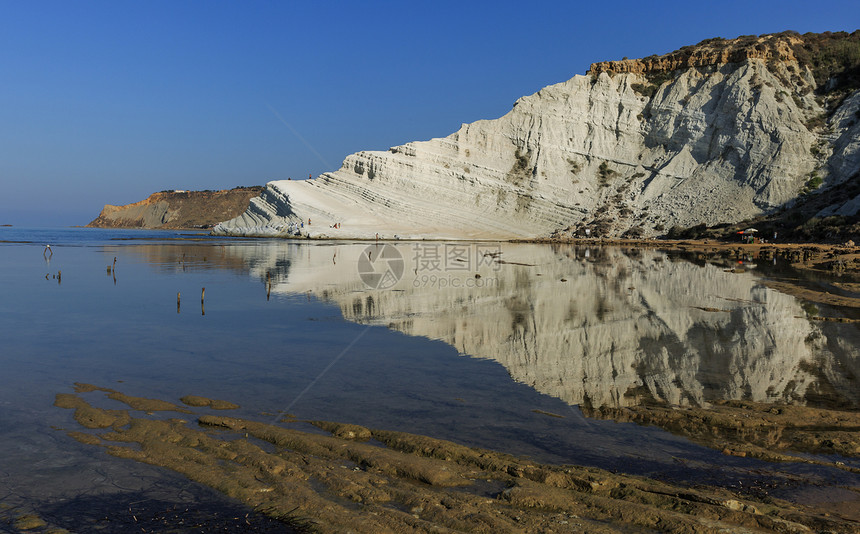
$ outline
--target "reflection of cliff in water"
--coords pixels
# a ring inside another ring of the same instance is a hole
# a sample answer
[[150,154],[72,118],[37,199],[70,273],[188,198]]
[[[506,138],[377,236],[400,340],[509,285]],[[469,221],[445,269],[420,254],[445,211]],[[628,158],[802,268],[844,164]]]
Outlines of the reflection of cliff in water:
[[[346,319],[365,324],[383,325],[407,334],[441,340],[467,355],[495,360],[504,365],[514,379],[572,404],[617,407],[653,402],[699,406],[718,399],[742,399],[763,402],[789,402],[819,406],[860,408],[860,394],[855,377],[860,373],[860,334],[854,324],[811,322],[798,300],[760,285],[754,273],[727,273],[718,267],[671,261],[660,252],[636,250],[626,254],[617,249],[587,249],[530,245],[501,245],[503,262],[465,270],[428,272],[422,265],[415,244],[396,245],[406,263],[406,274],[393,289],[369,290],[361,283],[356,268],[358,256],[367,245],[280,245],[280,254],[269,254],[269,261],[282,254],[289,256],[289,276],[274,264],[254,259],[254,275],[278,280],[272,293],[309,292],[339,305]],[[249,249],[227,249],[232,253],[245,254]]]
[[[216,242],[204,243],[191,243],[176,240],[165,243],[140,244],[123,248],[124,252],[141,256],[146,264],[154,266],[158,271],[167,272],[202,271],[215,269],[245,273],[250,271],[253,276],[261,272],[278,272],[280,278],[286,278],[289,271],[291,255],[294,251],[287,247],[264,241],[252,241],[224,244]],[[104,253],[108,261],[117,254],[112,247],[105,247]]]

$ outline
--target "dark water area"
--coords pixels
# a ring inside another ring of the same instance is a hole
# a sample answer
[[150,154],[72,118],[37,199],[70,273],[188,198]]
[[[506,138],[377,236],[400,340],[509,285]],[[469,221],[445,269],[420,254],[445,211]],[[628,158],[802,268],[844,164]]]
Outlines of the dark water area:
[[[281,414],[411,432],[530,457],[542,462],[587,465],[687,484],[760,485],[789,495],[808,486],[860,486],[860,477],[838,469],[729,457],[657,428],[584,417],[578,406],[623,406],[637,401],[630,391],[646,391],[668,403],[703,405],[718,399],[745,399],[760,402],[813,402],[822,374],[804,374],[806,360],[823,366],[829,390],[850,410],[860,408],[860,393],[851,377],[860,374],[860,334],[853,324],[816,325],[805,318],[801,302],[760,286],[754,272],[739,276],[654,252],[640,254],[538,245],[489,245],[399,244],[386,251],[373,244],[371,268],[396,275],[390,288],[382,278],[368,278],[361,262],[369,244],[217,239],[195,232],[0,228],[0,502],[11,510],[32,510],[72,531],[98,530],[90,515],[74,515],[73,509],[114,508],[116,522],[127,521],[128,502],[150,502],[146,513],[156,519],[181,506],[198,511],[221,506],[232,517],[251,512],[169,471],[117,458],[69,438],[63,430],[77,430],[70,411],[52,407],[56,393],[70,393],[76,381],[115,389],[127,394],[173,401],[188,394],[232,401],[242,406],[230,415],[274,423]],[[695,306],[727,309],[724,314],[704,313]],[[484,261],[498,251],[509,263]],[[258,517],[260,533],[271,527]]]
[[147,230],[68,227],[47,228],[31,227],[0,227],[0,243],[11,244],[23,244],[37,246],[44,248],[45,245],[70,247],[75,246],[87,246],[102,245],[106,243],[120,243],[124,241],[133,241],[137,243],[144,241],[156,241],[190,239],[212,239],[206,231],[186,230]]

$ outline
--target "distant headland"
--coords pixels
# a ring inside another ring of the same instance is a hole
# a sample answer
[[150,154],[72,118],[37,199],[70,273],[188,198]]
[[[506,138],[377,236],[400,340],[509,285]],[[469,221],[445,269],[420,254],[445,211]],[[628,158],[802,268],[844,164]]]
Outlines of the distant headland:
[[155,193],[142,201],[121,206],[105,205],[98,217],[85,226],[87,227],[108,228],[183,229],[198,228],[204,229],[210,228],[221,221],[233,218],[245,211],[249,204],[251,198],[258,196],[263,189],[260,185],[248,187],[238,187],[228,190],[206,191],[167,190]]

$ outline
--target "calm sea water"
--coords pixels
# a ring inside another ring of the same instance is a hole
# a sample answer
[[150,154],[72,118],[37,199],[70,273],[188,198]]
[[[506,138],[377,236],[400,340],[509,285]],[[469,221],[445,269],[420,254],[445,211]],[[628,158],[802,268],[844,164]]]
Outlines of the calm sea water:
[[646,401],[700,406],[721,398],[859,408],[860,396],[853,377],[860,376],[860,338],[856,325],[811,322],[809,305],[764,287],[755,267],[742,274],[653,252],[536,245],[415,243],[381,244],[218,239],[192,232],[0,228],[0,500],[8,505],[42,510],[66,499],[143,492],[173,502],[199,502],[220,498],[167,471],[114,458],[76,442],[57,429],[74,429],[71,412],[51,407],[55,396],[79,381],[114,388],[129,394],[173,400],[190,393],[240,403],[239,415],[265,420],[261,413],[289,412],[300,418],[333,420],[418,433],[532,457],[540,461],[590,465],[681,482],[729,484],[748,478],[806,478],[814,483],[860,485],[860,478],[841,471],[728,457],[655,428],[583,417],[579,405],[625,407]]

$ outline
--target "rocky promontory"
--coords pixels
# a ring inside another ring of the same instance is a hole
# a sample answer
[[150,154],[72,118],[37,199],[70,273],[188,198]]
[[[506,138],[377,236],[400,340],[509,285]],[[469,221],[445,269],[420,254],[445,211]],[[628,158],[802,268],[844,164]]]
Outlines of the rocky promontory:
[[251,198],[258,196],[263,188],[258,186],[216,191],[194,191],[172,190],[155,193],[142,201],[122,206],[106,205],[98,217],[85,226],[103,228],[137,228],[160,229],[209,228],[220,221],[234,217],[242,213],[248,206]]
[[823,192],[840,192],[809,217],[844,217],[849,224],[860,208],[860,146],[860,31],[802,35],[794,32],[729,39],[715,38],[660,56],[592,64],[589,72],[519,99],[504,117],[464,125],[448,137],[349,155],[339,169],[310,180],[270,182],[242,215],[218,225],[213,231],[222,235],[285,235],[301,221],[303,237],[459,238],[537,238],[553,236],[648,237],[666,235],[670,229],[730,224],[780,212],[821,197]]

